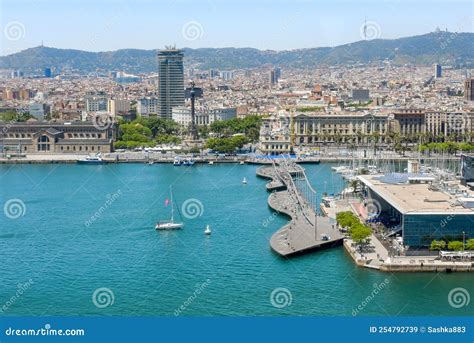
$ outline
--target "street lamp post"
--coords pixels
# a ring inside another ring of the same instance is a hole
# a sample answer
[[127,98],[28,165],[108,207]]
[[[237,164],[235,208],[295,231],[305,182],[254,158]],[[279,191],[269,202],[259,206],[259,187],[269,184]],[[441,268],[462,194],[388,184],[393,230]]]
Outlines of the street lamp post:
[[317,232],[317,212],[318,211],[314,210],[315,214],[315,241],[319,240],[318,239]]
[[463,233],[463,252],[465,249],[465,231],[461,232]]

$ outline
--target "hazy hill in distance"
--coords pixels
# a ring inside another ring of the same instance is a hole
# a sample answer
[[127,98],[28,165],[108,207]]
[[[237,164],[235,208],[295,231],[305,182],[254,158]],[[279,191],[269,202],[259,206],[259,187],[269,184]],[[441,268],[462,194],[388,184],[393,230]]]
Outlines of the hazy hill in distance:
[[[387,59],[401,64],[408,63],[427,65],[434,63],[448,64],[458,68],[474,68],[474,33],[454,33],[441,31],[427,34],[396,39],[377,39],[357,42],[339,46],[280,51],[262,50],[251,48],[200,48],[196,49],[184,48],[186,63],[202,69],[212,68],[225,69],[251,68],[269,64],[302,68],[314,67],[324,65],[335,65],[361,63],[369,63]],[[19,69],[29,72],[41,70],[46,67],[62,68],[67,67],[86,73],[97,71],[124,71],[132,73],[149,72],[157,71],[156,50],[125,49],[108,52],[91,52],[68,49],[58,49],[41,46],[24,50],[11,55],[0,57],[0,68]]]

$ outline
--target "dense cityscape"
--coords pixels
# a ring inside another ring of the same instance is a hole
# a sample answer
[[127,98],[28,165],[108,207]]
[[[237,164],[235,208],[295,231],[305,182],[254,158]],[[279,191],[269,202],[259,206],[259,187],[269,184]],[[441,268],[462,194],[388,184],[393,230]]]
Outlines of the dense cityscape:
[[[203,92],[196,98],[194,122],[204,139],[210,136],[224,137],[219,121],[240,121],[250,117],[261,118],[252,124],[261,123],[259,140],[254,135],[247,141],[264,154],[282,154],[297,149],[336,145],[350,146],[374,143],[402,150],[408,147],[428,150],[427,143],[463,143],[458,150],[469,151],[474,126],[473,93],[474,80],[470,77],[472,70],[458,69],[437,64],[430,66],[398,65],[389,61],[383,61],[365,66],[355,65],[307,70],[287,69],[283,66],[269,66],[264,68],[240,70],[200,70],[183,67],[183,52],[174,48],[170,50],[162,50],[157,58],[157,74],[130,75],[122,71],[112,72],[106,76],[79,75],[69,71],[60,71],[52,66],[43,70],[41,75],[27,76],[20,70],[4,71],[5,78],[0,79],[0,109],[5,125],[11,126],[8,132],[2,131],[2,154],[15,152],[38,153],[31,141],[16,133],[16,129],[36,135],[38,126],[44,129],[54,126],[57,130],[66,123],[81,122],[82,127],[95,123],[98,129],[112,129],[106,136],[100,134],[65,136],[55,140],[61,146],[71,137],[76,144],[78,138],[97,138],[101,141],[83,140],[84,145],[77,150],[71,145],[51,152],[71,153],[92,152],[94,147],[110,153],[114,148],[143,148],[163,144],[183,144],[183,148],[190,148],[186,141],[192,127],[191,102],[184,89],[193,81]],[[160,133],[139,132],[141,136],[130,139],[119,129],[120,124],[137,120],[144,123],[150,119],[160,119],[166,128]],[[431,148],[447,149],[442,145],[432,145]]]

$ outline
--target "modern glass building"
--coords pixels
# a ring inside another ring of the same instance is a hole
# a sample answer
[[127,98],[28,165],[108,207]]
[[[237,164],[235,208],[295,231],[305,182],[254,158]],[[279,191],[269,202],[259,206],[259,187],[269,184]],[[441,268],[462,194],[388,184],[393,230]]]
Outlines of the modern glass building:
[[450,190],[446,191],[436,186],[436,181],[431,178],[415,176],[411,177],[405,175],[403,178],[392,177],[392,179],[371,175],[358,176],[364,186],[366,201],[370,206],[373,213],[371,220],[381,222],[388,228],[387,232],[400,233],[403,238],[403,244],[412,248],[421,248],[430,246],[432,240],[461,241],[474,237],[474,197],[467,188],[459,184],[451,186]]
[[184,56],[182,51],[174,48],[167,48],[166,50],[162,50],[158,52],[159,74],[159,88],[158,93],[159,97],[158,104],[158,115],[164,118],[172,118],[172,107],[184,106],[185,102],[184,93],[184,77],[183,58]]

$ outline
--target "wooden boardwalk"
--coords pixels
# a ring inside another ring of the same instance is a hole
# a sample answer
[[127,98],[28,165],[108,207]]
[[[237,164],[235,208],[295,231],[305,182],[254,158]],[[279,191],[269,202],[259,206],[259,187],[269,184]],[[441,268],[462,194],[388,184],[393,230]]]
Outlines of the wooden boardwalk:
[[290,175],[300,171],[295,167],[290,165],[290,169],[281,166],[273,165],[266,167],[262,167],[257,170],[257,175],[271,180],[267,184],[266,189],[273,192],[268,199],[268,205],[277,212],[284,214],[290,217],[290,222],[273,234],[270,240],[270,245],[273,250],[280,255],[286,257],[304,253],[318,249],[341,245],[343,237],[340,233],[332,219],[327,217],[316,216],[315,210],[309,204],[290,178]]

